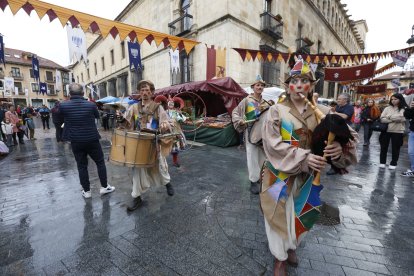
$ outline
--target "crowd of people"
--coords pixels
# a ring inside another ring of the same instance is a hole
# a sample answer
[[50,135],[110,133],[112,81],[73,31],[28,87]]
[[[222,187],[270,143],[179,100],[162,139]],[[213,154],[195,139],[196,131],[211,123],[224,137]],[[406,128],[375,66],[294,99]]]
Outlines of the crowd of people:
[[[404,136],[407,131],[406,122],[409,122],[408,150],[412,166],[402,176],[414,176],[414,101],[410,100],[408,106],[402,94],[393,94],[386,107],[381,110],[373,99],[368,99],[364,102],[357,100],[352,105],[349,93],[343,93],[329,106],[319,104],[313,90],[318,81],[305,61],[299,60],[285,81],[286,97],[277,103],[262,99],[262,93],[266,84],[259,76],[251,85],[253,93],[241,101],[231,114],[234,127],[243,136],[246,150],[247,167],[251,194],[260,194],[260,202],[264,217],[265,228],[270,250],[275,259],[275,275],[285,275],[287,265],[298,266],[298,260],[295,250],[316,221],[320,212],[321,202],[318,194],[323,187],[319,181],[319,175],[327,165],[331,166],[327,174],[345,174],[349,166],[357,163],[356,148],[359,132],[363,129],[363,147],[369,148],[372,134],[377,124],[381,123],[387,127],[379,135],[380,150],[379,168],[387,167],[387,153],[390,142],[392,154],[388,167],[391,171],[396,169]],[[28,139],[35,139],[34,115],[41,118],[43,129],[49,129],[50,116],[56,130],[56,141],[69,141],[77,166],[82,195],[86,200],[92,197],[88,169],[88,155],[95,162],[101,186],[99,193],[103,195],[114,192],[116,188],[109,183],[103,151],[99,141],[101,137],[96,126],[96,120],[101,120],[103,130],[109,130],[109,121],[117,117],[117,125],[130,132],[171,133],[180,133],[180,123],[186,119],[180,111],[180,104],[170,99],[165,102],[154,100],[155,85],[149,79],[138,82],[136,93],[131,96],[136,100],[121,114],[105,107],[99,110],[96,104],[85,99],[82,85],[74,83],[69,85],[70,100],[57,102],[52,109],[43,106],[36,110],[30,107],[17,109],[12,105],[0,111],[2,141],[9,146],[24,144],[23,136],[28,132]],[[179,167],[178,152],[185,147],[185,139],[182,133],[164,142],[156,143],[156,162],[150,167],[133,167],[131,193],[132,199],[126,208],[129,213],[143,206],[143,194],[153,186],[164,185],[168,196],[173,196],[175,192],[171,182],[166,156],[172,153],[174,166]],[[312,215],[307,211],[313,210]]]

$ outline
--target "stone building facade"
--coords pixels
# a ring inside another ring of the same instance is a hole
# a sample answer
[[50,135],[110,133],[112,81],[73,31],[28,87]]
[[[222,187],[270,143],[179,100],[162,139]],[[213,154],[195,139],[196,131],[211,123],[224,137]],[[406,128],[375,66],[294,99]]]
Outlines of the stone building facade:
[[[9,48],[5,48],[5,66],[0,63],[0,97],[4,98],[16,105],[26,106],[31,105],[35,107],[38,107],[44,104],[48,106],[53,106],[54,102],[63,98],[67,93],[67,84],[69,84],[69,70],[50,60],[38,56],[40,71],[40,82],[45,82],[47,85],[47,94],[40,93],[38,84],[33,77],[32,64],[32,58],[33,54],[25,51]],[[13,78],[14,84],[14,88],[10,90],[5,89],[5,77]],[[59,70],[62,78],[59,85],[60,91],[56,86],[56,71]]]
[[[111,37],[95,39],[88,47],[88,63],[78,62],[73,69],[75,80],[81,83],[97,85],[101,97],[109,95],[121,97],[134,91],[137,82],[142,78],[153,80],[157,88],[189,81],[206,80],[207,46],[226,48],[226,76],[232,77],[243,87],[249,86],[259,73],[270,86],[281,86],[280,78],[284,78],[288,71],[287,64],[278,62],[242,61],[240,55],[231,48],[240,48],[273,50],[288,52],[340,54],[351,53],[363,53],[365,46],[365,36],[368,29],[365,20],[354,21],[350,20],[344,5],[338,0],[240,0],[236,1],[224,0],[205,1],[199,0],[163,0],[159,1],[139,0],[132,0],[115,20],[157,31],[193,39],[201,42],[187,56],[185,52],[180,53],[180,73],[171,73],[169,49],[162,46],[157,47],[154,42],[141,44],[141,54],[144,70],[131,71],[129,67],[127,43]],[[316,74],[321,80],[317,88],[318,92],[325,97],[335,97],[340,87],[323,81],[323,71],[320,67]]]

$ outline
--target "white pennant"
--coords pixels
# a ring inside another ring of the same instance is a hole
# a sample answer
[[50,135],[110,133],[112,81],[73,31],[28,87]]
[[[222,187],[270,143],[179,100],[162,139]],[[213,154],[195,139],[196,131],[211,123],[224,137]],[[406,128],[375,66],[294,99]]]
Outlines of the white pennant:
[[82,58],[86,63],[87,59],[87,51],[86,38],[85,34],[81,28],[73,28],[69,25],[66,25],[67,33],[68,37],[68,41],[70,60],[72,62],[76,61],[80,61]]
[[176,72],[178,73],[180,70],[179,49],[174,50],[170,49],[171,68],[171,69],[173,73]]

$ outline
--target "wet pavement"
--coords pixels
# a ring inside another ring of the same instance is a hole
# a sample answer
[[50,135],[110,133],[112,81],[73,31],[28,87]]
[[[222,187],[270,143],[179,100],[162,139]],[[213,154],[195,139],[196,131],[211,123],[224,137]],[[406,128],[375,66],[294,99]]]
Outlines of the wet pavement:
[[[86,200],[81,196],[76,166],[69,144],[55,142],[53,129],[45,132],[37,130],[37,140],[16,147],[10,155],[0,161],[0,275],[272,275],[273,259],[268,247],[258,197],[249,193],[244,152],[234,147],[225,149],[208,146],[194,147],[180,154],[181,168],[169,167],[176,195],[169,198],[164,187],[155,188],[144,194],[145,205],[129,215],[124,208],[131,199],[131,169],[107,164],[109,182],[117,188],[114,193],[100,197],[97,173],[93,161],[89,169],[92,186],[92,199]],[[300,261],[299,268],[289,268],[289,275],[414,275],[414,203],[412,199],[414,192],[413,178],[405,178],[399,175],[408,167],[407,146],[402,147],[399,165],[396,171],[378,168],[380,148],[374,135],[370,149],[359,147],[360,163],[346,176],[321,177],[326,189],[322,190],[322,199],[340,210],[341,224],[333,226],[315,225],[297,251]],[[101,142],[107,157],[110,145],[109,140],[110,132],[105,132]]]

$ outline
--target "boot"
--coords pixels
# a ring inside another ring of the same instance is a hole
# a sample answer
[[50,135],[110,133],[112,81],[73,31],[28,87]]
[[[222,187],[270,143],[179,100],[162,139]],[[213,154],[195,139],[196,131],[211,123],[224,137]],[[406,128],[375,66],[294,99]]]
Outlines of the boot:
[[133,198],[132,204],[129,206],[127,206],[127,211],[133,211],[137,209],[142,206],[143,203],[141,198],[139,195],[137,198]]
[[288,253],[288,257],[287,262],[290,266],[295,267],[299,266],[298,265],[298,261],[295,250],[290,249],[286,252]]
[[174,190],[171,184],[169,183],[165,185],[167,190],[167,194],[170,196],[173,196],[174,194]]
[[21,139],[19,139],[19,144],[25,144],[23,138]]
[[259,194],[260,192],[260,186],[258,182],[251,182],[250,192],[253,194]]
[[277,259],[276,258],[274,265],[274,276],[285,276],[287,275],[286,270],[286,261],[280,261]]

